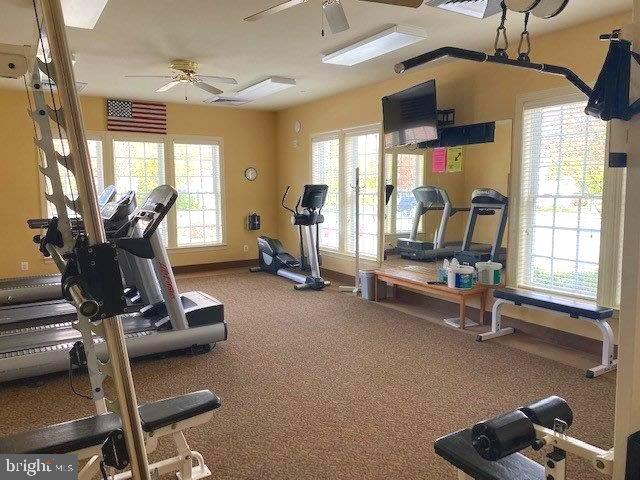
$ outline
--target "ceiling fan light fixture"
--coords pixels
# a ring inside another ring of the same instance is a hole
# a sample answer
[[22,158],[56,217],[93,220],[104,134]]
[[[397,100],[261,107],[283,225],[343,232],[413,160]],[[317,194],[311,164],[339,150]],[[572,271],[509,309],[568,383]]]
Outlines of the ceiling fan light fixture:
[[496,14],[501,11],[501,0],[428,0],[427,5],[473,17],[476,18],[483,19]]
[[327,63],[339,65],[352,66],[386,54],[416,43],[425,39],[427,35],[424,29],[417,27],[396,25],[365,39],[334,52],[324,55],[322,59],[323,63]]
[[236,97],[249,101],[256,100],[296,86],[296,80],[291,78],[279,77],[274,76],[244,88],[240,90],[236,93]]

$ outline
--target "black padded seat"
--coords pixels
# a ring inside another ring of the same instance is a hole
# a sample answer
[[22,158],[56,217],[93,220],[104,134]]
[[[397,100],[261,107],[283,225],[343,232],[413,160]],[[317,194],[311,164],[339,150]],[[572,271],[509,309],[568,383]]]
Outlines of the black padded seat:
[[435,452],[444,459],[458,469],[462,471],[476,480],[545,480],[545,471],[543,466],[519,453],[513,454],[495,462],[491,462],[484,459],[477,453],[472,444],[472,438],[471,429],[466,429],[448,435],[437,440],[434,445]]
[[[120,417],[113,413],[85,418],[48,426],[37,429],[0,438],[0,453],[7,454],[51,454],[56,453],[61,454],[95,446],[101,445],[111,432],[121,427]],[[203,390],[139,406],[142,427],[145,432],[150,432],[157,429],[216,409],[221,406],[220,398],[208,390]]]
[[208,390],[197,391],[189,394],[166,399],[140,406],[139,410],[142,428],[146,432],[150,432],[169,425],[215,410],[221,406],[221,402],[220,398]]
[[111,413],[103,415],[84,418],[45,427],[0,438],[0,454],[43,454],[66,453],[102,444],[109,433],[121,427],[120,418],[115,414]]
[[519,289],[506,288],[494,290],[494,297],[510,301],[518,305],[527,305],[542,308],[567,314],[574,318],[583,317],[600,321],[604,321],[612,317],[613,313],[613,309],[586,302],[578,301],[566,298],[542,293]]

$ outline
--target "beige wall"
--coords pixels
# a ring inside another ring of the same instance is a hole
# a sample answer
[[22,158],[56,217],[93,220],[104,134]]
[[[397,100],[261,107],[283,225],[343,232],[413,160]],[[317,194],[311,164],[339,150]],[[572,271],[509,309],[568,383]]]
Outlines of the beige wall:
[[[244,216],[254,209],[262,215],[263,227],[259,234],[277,235],[292,252],[297,248],[296,231],[290,226],[288,214],[279,207],[279,198],[286,184],[298,189],[310,179],[310,138],[314,134],[381,122],[380,100],[383,96],[432,78],[437,78],[440,108],[455,108],[458,123],[514,119],[517,95],[567,85],[563,79],[537,73],[460,61],[449,61],[394,76],[389,64],[390,79],[275,113],[248,110],[168,104],[168,132],[172,134],[222,137],[224,144],[226,210],[228,246],[220,249],[192,250],[172,253],[173,263],[183,265],[255,258],[255,233],[244,230]],[[25,218],[41,216],[38,172],[32,138],[34,132],[27,116],[24,91],[0,91],[0,141],[3,147],[0,163],[0,189],[3,201],[0,205],[0,277],[22,275],[20,261],[30,261],[30,275],[50,271],[52,266],[43,262],[30,240],[32,234],[25,226]],[[631,15],[619,15],[533,39],[532,59],[569,66],[590,83],[595,80],[608,46],[597,39],[599,33],[609,31],[628,22]],[[500,145],[466,148],[465,174],[444,175],[437,180],[447,187],[456,203],[466,203],[476,181],[488,182],[496,178],[496,186],[504,187],[503,178],[495,172],[505,170],[510,161],[508,154]],[[86,128],[93,131],[105,131],[104,99],[82,97]],[[532,321],[564,330],[585,333],[583,327],[556,317],[537,315]],[[352,272],[351,261],[327,258],[324,265],[340,271]],[[243,170],[250,165],[257,166],[259,173],[258,181],[251,183],[243,180]],[[453,221],[451,232],[461,235],[465,219],[461,216]],[[302,130],[298,135],[294,131],[294,121],[301,121]],[[244,252],[243,245],[249,245],[249,252]],[[431,166],[427,156],[427,172]]]
[[[382,82],[348,91],[331,97],[281,111],[277,114],[278,154],[278,191],[288,184],[299,186],[310,180],[310,141],[312,134],[381,122],[380,97],[433,78],[437,80],[439,108],[456,108],[456,123],[508,120],[514,120],[516,100],[519,95],[568,85],[562,78],[505,67],[460,61],[452,61],[411,71]],[[594,84],[606,54],[607,44],[598,40],[599,34],[622,26],[630,21],[630,14],[613,16],[544,36],[532,38],[533,49],[531,56],[534,61],[563,65],[572,69],[588,83]],[[467,202],[474,183],[481,177],[483,182],[491,182],[493,178],[498,190],[507,191],[508,178],[496,174],[498,170],[508,170],[511,160],[510,152],[501,144],[493,149],[482,146],[466,148],[465,174],[459,175],[459,183],[446,175],[432,182],[442,182],[452,193],[455,202]],[[590,328],[556,316],[537,313],[528,310],[513,314],[546,326],[597,337]],[[281,211],[278,215],[278,232],[287,246],[295,249],[295,232],[289,227],[287,215]],[[352,263],[347,261],[332,261],[327,267],[345,272],[352,272]],[[300,121],[304,128],[299,135],[294,134],[293,126],[295,121]],[[452,223],[452,235],[460,230],[462,219]],[[430,169],[430,154],[425,165]],[[494,154],[494,161],[486,162]]]
[[[168,133],[174,135],[194,135],[223,138],[226,204],[226,229],[227,247],[174,250],[170,253],[173,265],[188,265],[255,258],[256,233],[247,231],[244,226],[245,216],[252,211],[258,211],[262,216],[264,227],[260,233],[276,235],[277,194],[274,190],[276,166],[276,113],[215,107],[167,104]],[[0,191],[2,195],[0,205],[0,253],[0,278],[54,272],[53,264],[44,262],[31,240],[33,233],[26,228],[26,218],[42,217],[36,152],[33,143],[33,128],[28,117],[25,92],[0,90],[0,144],[3,148],[0,163]],[[86,130],[99,132],[106,130],[105,102],[102,98],[81,97]],[[252,164],[260,172],[256,181],[250,183],[244,179],[244,170]],[[30,269],[27,273],[20,270],[20,261],[29,261]],[[250,248],[244,253],[244,244]]]

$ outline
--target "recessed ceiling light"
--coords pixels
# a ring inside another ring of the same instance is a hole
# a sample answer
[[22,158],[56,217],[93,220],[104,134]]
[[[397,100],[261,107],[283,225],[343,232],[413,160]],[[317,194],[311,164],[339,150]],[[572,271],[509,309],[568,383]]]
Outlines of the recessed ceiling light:
[[322,59],[323,63],[328,63],[340,65],[352,66],[383,55],[426,39],[426,32],[423,28],[408,26],[400,26],[396,25],[372,36],[334,52],[326,55]]
[[237,97],[250,101],[265,97],[279,92],[297,85],[295,79],[280,77],[270,77],[262,81],[240,90],[236,94]]
[[66,26],[87,29],[93,29],[97,23],[108,1],[109,0],[61,0],[61,2]]

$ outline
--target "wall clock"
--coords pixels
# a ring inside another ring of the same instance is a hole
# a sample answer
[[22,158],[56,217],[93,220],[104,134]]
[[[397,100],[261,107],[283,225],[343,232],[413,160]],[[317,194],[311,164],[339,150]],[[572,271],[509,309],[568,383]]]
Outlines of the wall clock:
[[257,169],[254,167],[247,167],[244,173],[245,178],[250,181],[254,181],[257,178],[258,174]]

